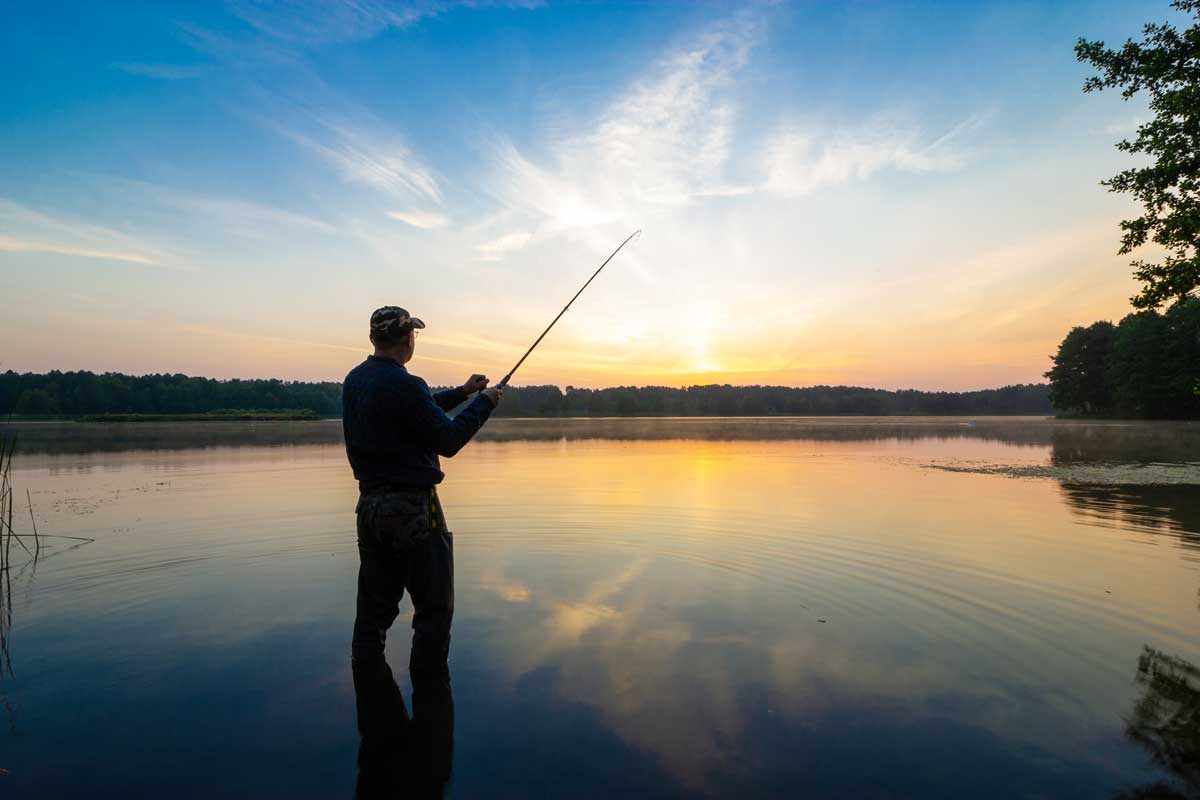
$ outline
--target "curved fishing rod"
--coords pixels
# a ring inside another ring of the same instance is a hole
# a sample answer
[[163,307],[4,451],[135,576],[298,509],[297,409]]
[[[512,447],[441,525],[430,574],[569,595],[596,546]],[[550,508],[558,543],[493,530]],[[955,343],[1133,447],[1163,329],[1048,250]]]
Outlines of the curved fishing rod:
[[567,310],[619,251],[630,241],[642,232],[639,228],[623,241],[583,285],[546,328],[509,372],[495,387],[502,389],[507,385],[511,377]]

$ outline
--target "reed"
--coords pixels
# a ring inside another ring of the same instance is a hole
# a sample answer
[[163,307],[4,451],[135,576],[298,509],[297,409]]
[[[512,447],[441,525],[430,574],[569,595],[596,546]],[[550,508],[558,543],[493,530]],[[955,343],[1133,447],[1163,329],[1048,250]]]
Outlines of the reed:
[[[12,467],[17,438],[0,427],[0,681],[6,676],[13,677],[11,654],[11,637],[13,613],[12,588],[14,567],[18,583],[23,576],[30,586],[36,573],[47,539],[56,541],[44,549],[49,551],[47,558],[73,551],[94,541],[88,537],[39,532],[33,507],[31,491],[26,487],[26,499],[32,536],[19,534],[14,527],[15,498],[12,480]],[[13,565],[13,541],[25,552],[27,557]],[[5,695],[0,686],[0,705],[6,705]],[[32,547],[25,541],[28,536],[31,540]],[[65,540],[65,545],[57,544],[61,540]]]
[[11,482],[11,466],[15,445],[15,437],[8,438],[0,431],[0,680],[6,673],[11,677],[13,672],[9,647],[9,635],[12,623],[11,558],[11,545],[13,536],[13,494]]

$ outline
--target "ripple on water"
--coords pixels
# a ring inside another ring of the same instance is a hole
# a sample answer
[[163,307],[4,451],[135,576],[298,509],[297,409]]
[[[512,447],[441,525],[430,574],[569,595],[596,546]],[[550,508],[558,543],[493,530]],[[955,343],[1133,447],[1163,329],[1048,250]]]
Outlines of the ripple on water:
[[[447,464],[446,502],[459,556],[458,684],[481,707],[512,720],[513,701],[542,700],[568,750],[585,740],[562,721],[563,697],[596,711],[614,729],[637,717],[629,741],[638,752],[692,751],[699,775],[770,752],[790,753],[797,727],[747,728],[757,714],[813,725],[806,703],[833,707],[819,738],[848,732],[855,754],[878,752],[857,719],[871,705],[904,711],[901,739],[914,742],[930,730],[929,714],[1004,735],[997,747],[1060,765],[1090,747],[1099,763],[1120,733],[1134,659],[1144,643],[1195,660],[1195,540],[1200,540],[1192,462],[1166,463],[1197,434],[1177,427],[1152,437],[1141,427],[1066,426],[1024,422],[985,422],[963,434],[957,422],[843,422],[640,422],[509,423],[521,438],[476,444]],[[47,448],[36,470],[21,473],[49,530],[97,537],[95,543],[41,563],[28,601],[16,609],[18,667],[37,680],[44,664],[100,665],[145,659],[119,676],[167,676],[171,685],[158,694],[127,678],[117,685],[140,707],[168,707],[174,694],[202,695],[208,669],[179,670],[182,662],[235,664],[236,682],[261,677],[265,693],[286,686],[286,704],[309,711],[331,702],[297,696],[291,660],[260,661],[279,628],[335,631],[303,661],[343,665],[354,599],[354,490],[337,435],[297,448],[236,445],[240,427],[200,452],[165,439],[153,449],[76,453],[83,441]],[[68,707],[54,728],[111,737],[104,691],[75,691],[65,676],[54,688]],[[194,717],[170,716],[170,728],[137,711],[136,742],[162,737],[213,714],[207,696]],[[937,775],[947,748],[905,748],[902,770]],[[479,719],[464,702],[465,731],[496,730],[495,715]],[[682,705],[684,721],[659,740],[649,734]],[[243,749],[254,745],[233,726],[218,735]],[[334,705],[353,706],[346,686]],[[68,742],[35,742],[47,753]],[[834,782],[848,762],[830,763]],[[105,721],[89,731],[80,719]]]
[[[600,549],[616,550],[750,579],[804,616],[836,624],[887,618],[891,626],[927,638],[952,638],[999,661],[1020,660],[1012,643],[1092,661],[1092,668],[1109,671],[1123,668],[1098,656],[1082,655],[1063,636],[1065,620],[1092,625],[1102,618],[1106,627],[1186,646],[1191,633],[1170,618],[1155,618],[1099,589],[1087,593],[1055,579],[931,554],[953,545],[954,532],[932,528],[919,531],[923,549],[907,551],[852,530],[791,524],[780,514],[738,512],[739,526],[730,526],[725,510],[579,504],[523,520],[520,526],[499,526],[464,537],[459,542],[482,548],[520,547],[523,552],[551,554],[563,558]],[[1055,535],[1013,534],[1039,558],[1069,560],[1078,542],[1063,543]],[[483,508],[462,507],[456,510],[463,530],[479,530],[487,515]],[[1128,543],[1102,538],[1095,541],[1095,551],[1117,555]]]

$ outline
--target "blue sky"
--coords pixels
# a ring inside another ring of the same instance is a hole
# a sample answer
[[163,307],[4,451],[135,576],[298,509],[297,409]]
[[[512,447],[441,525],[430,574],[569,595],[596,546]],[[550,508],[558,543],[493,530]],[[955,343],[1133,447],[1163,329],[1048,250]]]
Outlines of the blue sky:
[[838,383],[960,389],[1036,380],[1068,327],[1123,315],[1135,288],[1117,248],[1117,222],[1134,209],[1097,183],[1130,163],[1111,146],[1146,116],[1143,104],[1079,91],[1088,70],[1072,57],[1078,35],[1118,42],[1171,13],[1164,3],[727,3],[527,4],[244,2],[220,3],[12,3],[0,13],[0,173],[0,286],[10,301],[0,325],[3,367],[338,379],[366,350],[366,318],[376,305],[400,303],[427,320],[414,368],[435,382],[456,382],[473,369],[500,376],[595,265],[635,227],[645,231],[553,333],[517,381],[565,384]]

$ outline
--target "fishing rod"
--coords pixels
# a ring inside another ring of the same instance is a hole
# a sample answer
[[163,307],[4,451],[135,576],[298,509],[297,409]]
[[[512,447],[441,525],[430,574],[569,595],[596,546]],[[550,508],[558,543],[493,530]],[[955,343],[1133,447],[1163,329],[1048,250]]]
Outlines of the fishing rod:
[[530,354],[587,287],[626,244],[640,234],[642,230],[638,229],[628,236],[600,266],[575,294],[541,334],[533,343],[521,358],[494,388],[502,389],[506,386],[513,375]]

